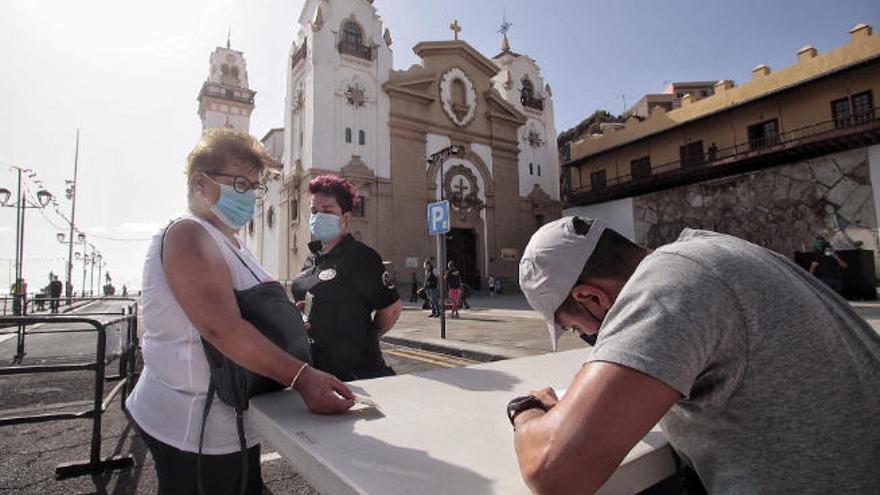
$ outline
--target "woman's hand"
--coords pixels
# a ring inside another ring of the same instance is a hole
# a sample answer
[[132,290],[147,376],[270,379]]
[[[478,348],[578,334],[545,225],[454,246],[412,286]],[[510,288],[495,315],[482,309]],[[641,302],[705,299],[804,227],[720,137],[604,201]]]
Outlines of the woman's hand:
[[300,393],[310,412],[318,414],[336,414],[347,410],[354,405],[354,395],[345,384],[334,376],[307,365],[297,381],[294,388]]

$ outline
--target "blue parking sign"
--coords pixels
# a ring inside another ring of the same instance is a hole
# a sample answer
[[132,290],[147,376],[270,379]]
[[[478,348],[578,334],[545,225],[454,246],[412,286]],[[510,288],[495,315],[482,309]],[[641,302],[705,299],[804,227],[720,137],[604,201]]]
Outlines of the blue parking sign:
[[427,209],[428,231],[429,235],[445,234],[450,231],[449,212],[449,202],[445,200],[433,203],[429,203]]

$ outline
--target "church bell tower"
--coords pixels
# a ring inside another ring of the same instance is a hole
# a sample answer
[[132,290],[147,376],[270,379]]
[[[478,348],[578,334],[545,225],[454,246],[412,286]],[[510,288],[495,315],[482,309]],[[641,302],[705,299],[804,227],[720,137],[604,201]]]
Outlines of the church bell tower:
[[202,131],[212,128],[231,128],[249,133],[249,126],[250,116],[254,108],[254,97],[256,92],[249,89],[245,60],[242,52],[231,49],[231,44],[228,37],[226,47],[217,47],[210,57],[210,69],[208,79],[204,82],[198,97],[199,105],[198,112],[202,122]]

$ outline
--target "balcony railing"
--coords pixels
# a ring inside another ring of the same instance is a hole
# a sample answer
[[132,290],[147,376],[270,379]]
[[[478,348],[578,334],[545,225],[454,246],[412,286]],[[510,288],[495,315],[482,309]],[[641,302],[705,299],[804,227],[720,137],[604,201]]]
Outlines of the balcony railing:
[[307,40],[305,40],[302,45],[302,46],[297,49],[292,58],[291,67],[294,68],[302,61],[306,59],[307,53]]
[[199,98],[206,96],[224,99],[230,101],[249,104],[253,104],[255,91],[229,88],[215,84],[206,83],[203,87],[200,93]]
[[544,100],[539,98],[529,97],[531,96],[522,95],[521,100],[522,106],[534,109],[539,111],[543,111],[544,107]]
[[348,41],[341,41],[338,45],[338,49],[339,53],[349,55],[369,61],[373,61],[373,50],[371,47]]
[[607,178],[604,185],[597,187],[587,186],[571,189],[568,202],[573,205],[591,204],[696,182],[710,178],[726,176],[863,146],[880,143],[880,108],[865,111],[781,133],[750,140],[724,148],[707,148],[704,160],[698,163],[689,163],[683,166],[680,159],[650,167],[650,175],[624,175]]

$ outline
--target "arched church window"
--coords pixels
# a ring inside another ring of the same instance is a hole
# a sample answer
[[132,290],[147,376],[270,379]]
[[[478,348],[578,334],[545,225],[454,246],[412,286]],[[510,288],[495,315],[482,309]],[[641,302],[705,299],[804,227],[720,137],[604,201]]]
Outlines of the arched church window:
[[469,113],[469,107],[467,101],[467,91],[464,82],[459,79],[454,79],[451,84],[451,94],[452,110],[459,120],[463,119]]
[[363,45],[363,35],[360,28],[354,21],[349,21],[344,24],[343,29],[343,40],[345,43],[359,46]]
[[541,166],[539,163],[537,166],[537,176],[541,176]]
[[358,138],[359,145],[365,145],[365,131],[363,130],[359,130],[359,140]]
[[351,143],[352,141],[352,130],[350,127],[346,127],[345,130],[345,142],[347,143]]
[[526,78],[522,80],[522,85],[521,96],[522,100],[526,100],[534,98],[534,88],[530,80]]
[[533,175],[534,171],[533,167],[533,163],[529,163],[529,174],[532,175]]

